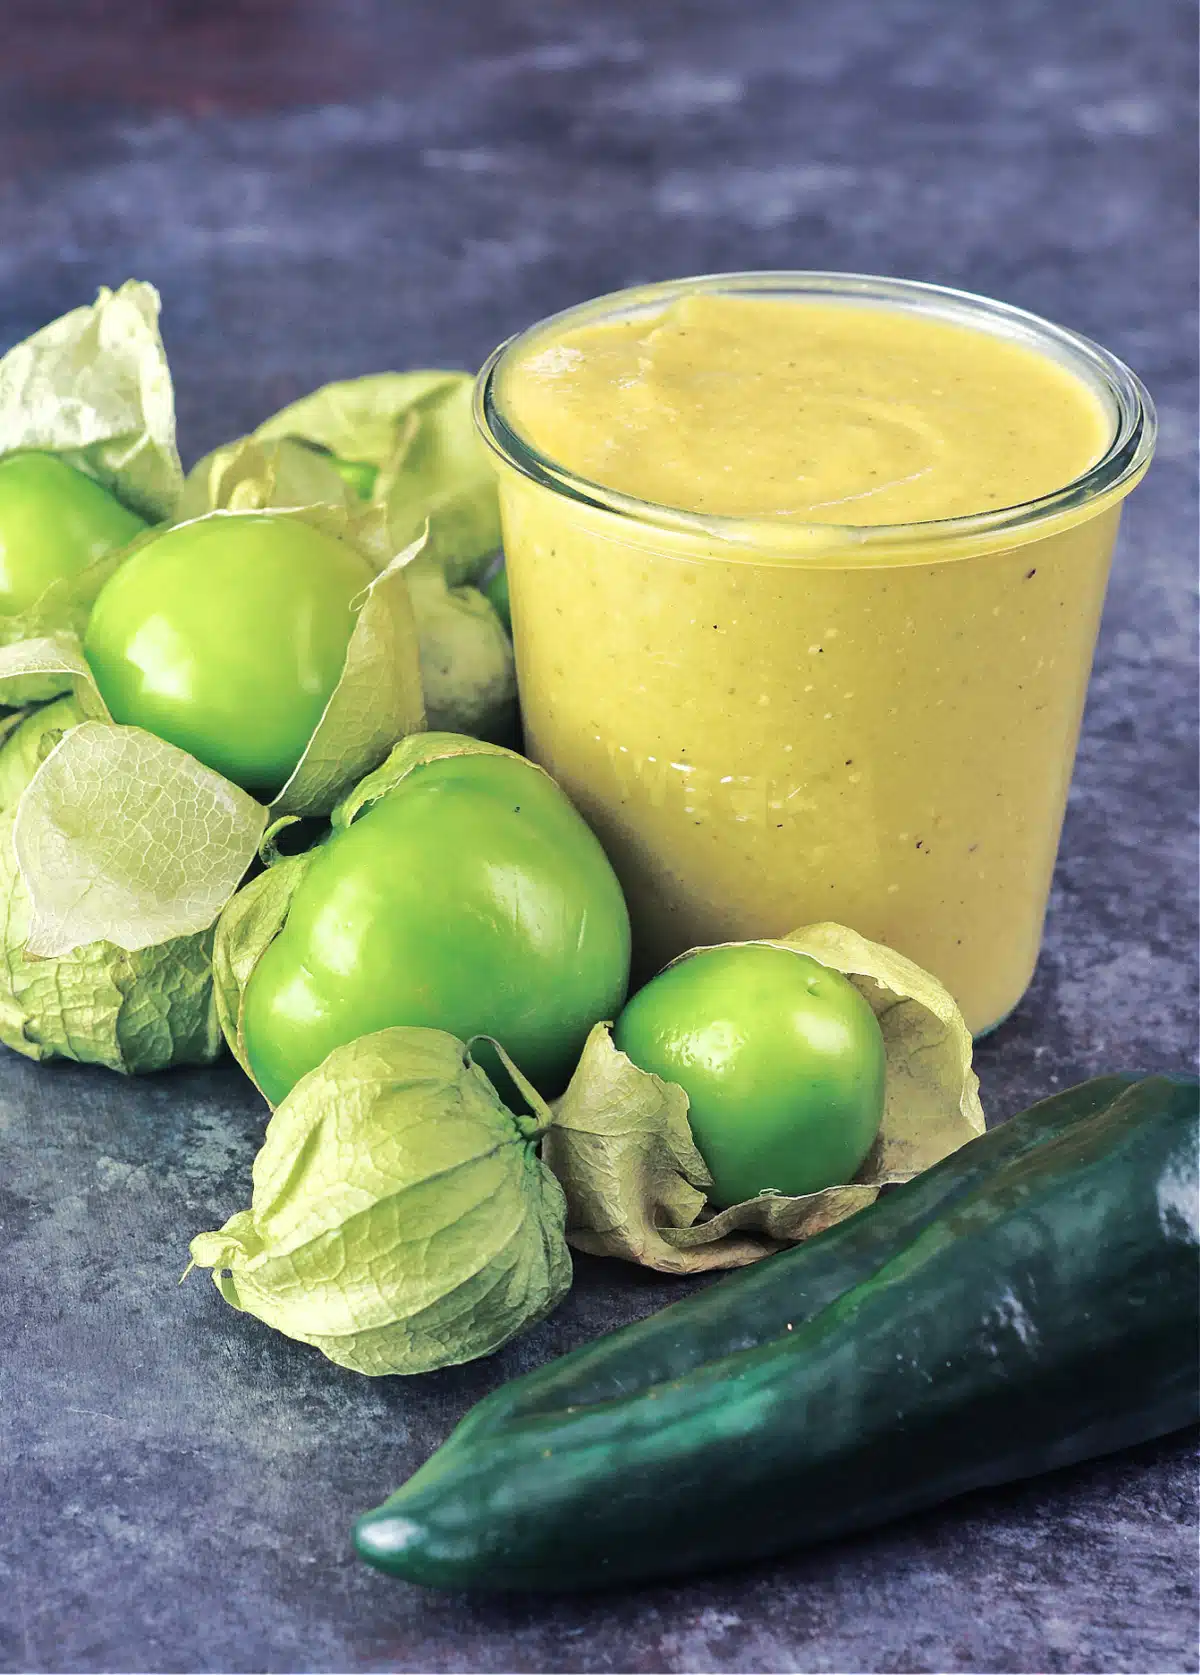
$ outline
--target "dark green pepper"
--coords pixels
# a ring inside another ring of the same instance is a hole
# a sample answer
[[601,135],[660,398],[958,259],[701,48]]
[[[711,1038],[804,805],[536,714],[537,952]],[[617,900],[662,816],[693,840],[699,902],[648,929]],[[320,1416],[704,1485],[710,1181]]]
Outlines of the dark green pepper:
[[1193,1082],[1105,1077],[1039,1104],[831,1231],[522,1379],[487,1399],[397,1495],[358,1522],[355,1545],[369,1563],[413,1581],[448,1588],[574,1589],[706,1569],[845,1534],[969,1491],[1064,1465],[1181,1427],[1198,1416],[1197,1089]]

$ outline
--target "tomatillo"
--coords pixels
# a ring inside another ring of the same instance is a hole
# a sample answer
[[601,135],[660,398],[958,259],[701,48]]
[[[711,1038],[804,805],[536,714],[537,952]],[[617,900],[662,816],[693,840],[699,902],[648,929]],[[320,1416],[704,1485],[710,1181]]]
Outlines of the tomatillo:
[[274,796],[296,767],[341,676],[355,621],[353,603],[374,579],[370,563],[349,545],[307,523],[266,515],[214,515],[169,529],[134,553],[101,589],[86,629],[83,646],[96,683],[116,722],[139,726],[184,750],[252,793]]
[[512,630],[510,595],[506,565],[502,562],[489,578],[482,584],[481,590],[490,602],[510,635]]
[[22,449],[0,459],[0,616],[18,615],[31,608],[55,581],[72,579],[94,562],[130,543],[149,526],[101,485],[54,454]]
[[242,1016],[245,1049],[253,1075],[273,1104],[336,1046],[391,1026],[428,1026],[468,1040],[479,1033],[493,1036],[543,1094],[550,1098],[564,1088],[594,1023],[615,1016],[626,995],[631,935],[622,890],[598,841],[553,780],[517,756],[501,752],[443,757],[416,768],[316,851],[292,898],[285,926],[265,950],[246,983]]
[[693,1136],[713,1178],[710,1200],[726,1208],[767,1190],[793,1197],[851,1181],[869,1151],[880,1126],[884,1105],[885,1051],[881,1030],[868,1003],[845,977],[803,954],[762,944],[740,944],[700,951],[667,968],[633,997],[616,1023],[613,1041],[639,1067],[685,1089]]
[[347,459],[331,454],[328,461],[341,477],[360,499],[369,500],[373,491],[380,469],[371,462]]

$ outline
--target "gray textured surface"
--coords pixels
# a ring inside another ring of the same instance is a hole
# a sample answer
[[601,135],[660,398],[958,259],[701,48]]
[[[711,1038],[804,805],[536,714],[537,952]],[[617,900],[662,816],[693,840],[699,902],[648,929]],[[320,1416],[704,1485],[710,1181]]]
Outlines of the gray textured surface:
[[[205,94],[206,23],[164,44],[161,7],[132,8],[129,40],[89,83],[64,34],[54,70],[0,106],[0,347],[105,283],[136,274],[160,285],[189,459],[322,380],[393,365],[477,363],[497,339],[550,309],[634,280],[729,267],[822,266],[893,272],[989,291],[1085,330],[1131,360],[1158,397],[1164,429],[1158,464],[1130,505],[1105,625],[1041,970],[1020,1012],[978,1054],[992,1116],[1104,1068],[1186,1066],[1194,1054],[1193,264],[1192,7],[1181,0],[1033,0],[608,1],[384,6],[345,2],[332,61],[289,69],[287,108],[270,109],[262,60],[287,63],[287,33],[320,8],[272,4],[258,33],[237,36]],[[347,1524],[423,1459],[474,1397],[516,1370],[655,1306],[678,1289],[611,1265],[580,1263],[576,1292],[555,1319],[495,1361],[411,1383],[360,1381],[225,1308],[204,1278],[176,1285],[188,1236],[243,1204],[262,1115],[232,1071],[176,1074],[135,1085],[68,1067],[38,1070],[6,1054],[0,1065],[0,1425],[3,1429],[0,1660],[5,1669],[824,1670],[1190,1670],[1196,1667],[1196,1523],[1192,1440],[1177,1438],[749,1573],[588,1601],[467,1603],[387,1583],[349,1558]],[[358,99],[333,91],[339,52],[361,68]],[[59,5],[13,12],[38,33]]]

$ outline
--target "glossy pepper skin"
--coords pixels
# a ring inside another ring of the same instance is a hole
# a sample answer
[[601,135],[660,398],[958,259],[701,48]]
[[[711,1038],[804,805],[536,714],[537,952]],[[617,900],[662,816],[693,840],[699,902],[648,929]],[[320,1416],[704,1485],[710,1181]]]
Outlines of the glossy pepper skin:
[[98,560],[130,543],[148,527],[144,520],[126,507],[105,488],[54,454],[24,449],[0,458],[0,616],[17,615],[32,607],[53,582],[71,579]]
[[713,1179],[709,1202],[723,1208],[768,1191],[797,1196],[851,1181],[875,1141],[884,1109],[886,1054],[880,1027],[868,1003],[842,974],[795,950],[750,943],[701,950],[672,964],[632,997],[614,1026],[613,1041],[640,1068],[683,1087],[689,1099],[688,1122]]
[[370,564],[349,545],[318,529],[290,519],[242,515],[200,519],[165,531],[130,556],[100,591],[87,625],[83,647],[97,684],[116,722],[139,726],[178,746],[253,794],[270,797],[279,791],[296,767],[341,675],[355,620],[352,605],[374,579]]
[[508,1385],[486,1400],[398,1493],[356,1525],[356,1548],[371,1564],[412,1581],[444,1588],[549,1590],[598,1586],[703,1570],[846,1534],[969,1491],[1066,1465],[1188,1425],[1198,1416],[1197,1088],[1195,1082],[1104,1077],[1037,1105],[821,1236]]
[[629,921],[620,886],[596,838],[554,782],[533,765],[507,754],[449,756],[416,769],[317,852],[291,900],[286,925],[261,956],[246,986],[242,1024],[248,1060],[261,1089],[275,1104],[337,1045],[393,1025],[438,1027],[465,1040],[482,1033],[495,1038],[547,1097],[562,1092],[594,1022],[614,1016],[625,996],[629,964]]

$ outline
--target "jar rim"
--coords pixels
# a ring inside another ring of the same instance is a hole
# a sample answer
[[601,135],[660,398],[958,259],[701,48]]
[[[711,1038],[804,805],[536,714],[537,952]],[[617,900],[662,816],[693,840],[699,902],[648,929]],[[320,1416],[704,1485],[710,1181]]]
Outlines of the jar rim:
[[[1157,429],[1153,403],[1142,381],[1120,359],[1086,337],[1025,310],[963,290],[920,281],[824,270],[764,270],[695,276],[618,290],[547,316],[501,343],[486,361],[475,382],[475,424],[494,455],[528,479],[583,506],[663,532],[787,559],[869,556],[891,549],[970,548],[1011,535],[1013,545],[1050,532],[1045,525],[1074,520],[1127,493],[1149,466]],[[696,513],[640,499],[577,474],[534,446],[508,423],[497,399],[497,374],[535,337],[575,325],[660,311],[676,300],[696,293],[820,298],[827,301],[879,303],[992,332],[1050,355],[1083,381],[1105,404],[1115,422],[1102,456],[1063,486],[1031,500],[956,517],[891,524],[804,523],[776,515],[749,518]]]

